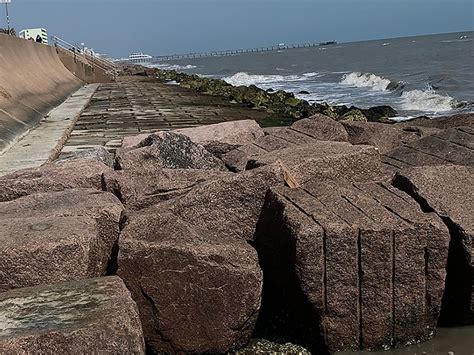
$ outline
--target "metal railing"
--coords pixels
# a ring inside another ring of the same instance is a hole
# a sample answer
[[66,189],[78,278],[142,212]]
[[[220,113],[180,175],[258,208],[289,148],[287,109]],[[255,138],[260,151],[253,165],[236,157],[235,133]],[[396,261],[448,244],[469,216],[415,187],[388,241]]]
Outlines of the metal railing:
[[61,49],[72,56],[76,59],[80,60],[86,64],[88,64],[93,67],[95,67],[103,71],[112,78],[116,78],[119,71],[116,65],[111,61],[104,58],[97,57],[92,55],[88,53],[78,46],[70,43],[56,36],[51,36],[51,40],[53,41],[55,47]]

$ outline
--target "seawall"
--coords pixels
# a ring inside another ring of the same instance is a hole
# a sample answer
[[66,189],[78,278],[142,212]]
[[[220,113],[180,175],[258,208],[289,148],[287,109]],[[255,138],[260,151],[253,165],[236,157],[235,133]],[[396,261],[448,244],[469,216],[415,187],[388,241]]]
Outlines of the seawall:
[[52,109],[60,104],[70,95],[81,87],[84,83],[70,72],[61,62],[54,48],[0,33],[0,151],[4,150],[10,143],[37,123]]

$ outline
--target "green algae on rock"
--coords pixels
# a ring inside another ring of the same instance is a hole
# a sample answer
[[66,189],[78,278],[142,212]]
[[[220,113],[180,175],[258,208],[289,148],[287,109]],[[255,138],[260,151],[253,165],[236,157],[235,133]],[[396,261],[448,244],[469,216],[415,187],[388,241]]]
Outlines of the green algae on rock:
[[295,120],[309,117],[319,112],[337,120],[351,118],[350,120],[357,121],[370,121],[387,122],[388,118],[397,116],[397,112],[389,106],[379,106],[366,109],[361,109],[353,106],[349,107],[344,105],[336,106],[332,106],[326,103],[310,103],[305,100],[295,97],[294,93],[290,93],[280,90],[276,91],[265,90],[261,89],[254,85],[246,86],[234,86],[220,79],[204,77],[194,74],[193,75],[178,72],[173,70],[146,69],[146,75],[153,76],[163,82],[176,82],[182,87],[197,91],[212,96],[221,96],[232,102],[249,107],[283,115],[291,118]]

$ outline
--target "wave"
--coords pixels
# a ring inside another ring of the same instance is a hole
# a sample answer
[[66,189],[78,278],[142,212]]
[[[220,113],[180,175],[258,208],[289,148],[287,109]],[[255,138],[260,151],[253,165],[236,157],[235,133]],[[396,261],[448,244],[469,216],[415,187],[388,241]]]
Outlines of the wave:
[[161,64],[147,64],[146,66],[150,68],[156,68],[166,70],[187,70],[194,69],[197,67],[194,65],[173,65],[165,63]]
[[352,72],[352,73],[344,75],[342,79],[341,83],[346,85],[353,86],[361,88],[371,88],[378,91],[384,91],[389,90],[389,86],[393,83],[388,79],[384,78],[371,73]]
[[310,78],[319,76],[320,74],[315,72],[307,73],[300,75],[257,75],[249,74],[244,72],[240,72],[228,77],[224,77],[223,80],[235,86],[243,86],[255,85],[268,84],[280,82],[291,82],[304,81]]
[[436,93],[436,91],[432,89],[428,89],[426,90],[416,90],[406,91],[401,94],[401,109],[409,111],[420,111],[436,113],[441,112],[447,112],[464,106],[465,103],[460,102],[449,96]]

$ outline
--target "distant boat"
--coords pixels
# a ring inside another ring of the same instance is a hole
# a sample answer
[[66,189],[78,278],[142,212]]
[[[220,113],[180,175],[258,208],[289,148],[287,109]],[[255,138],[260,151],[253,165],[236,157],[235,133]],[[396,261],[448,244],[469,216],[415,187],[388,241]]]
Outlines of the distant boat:
[[134,53],[130,54],[127,60],[128,62],[136,64],[143,64],[150,63],[153,58],[151,55],[145,54],[141,52],[137,52],[139,53]]
[[470,37],[466,35],[462,35],[462,37],[461,35],[459,39],[462,40],[467,39]]
[[327,41],[329,42],[325,42],[319,43],[319,46],[336,45],[338,43],[335,41]]

